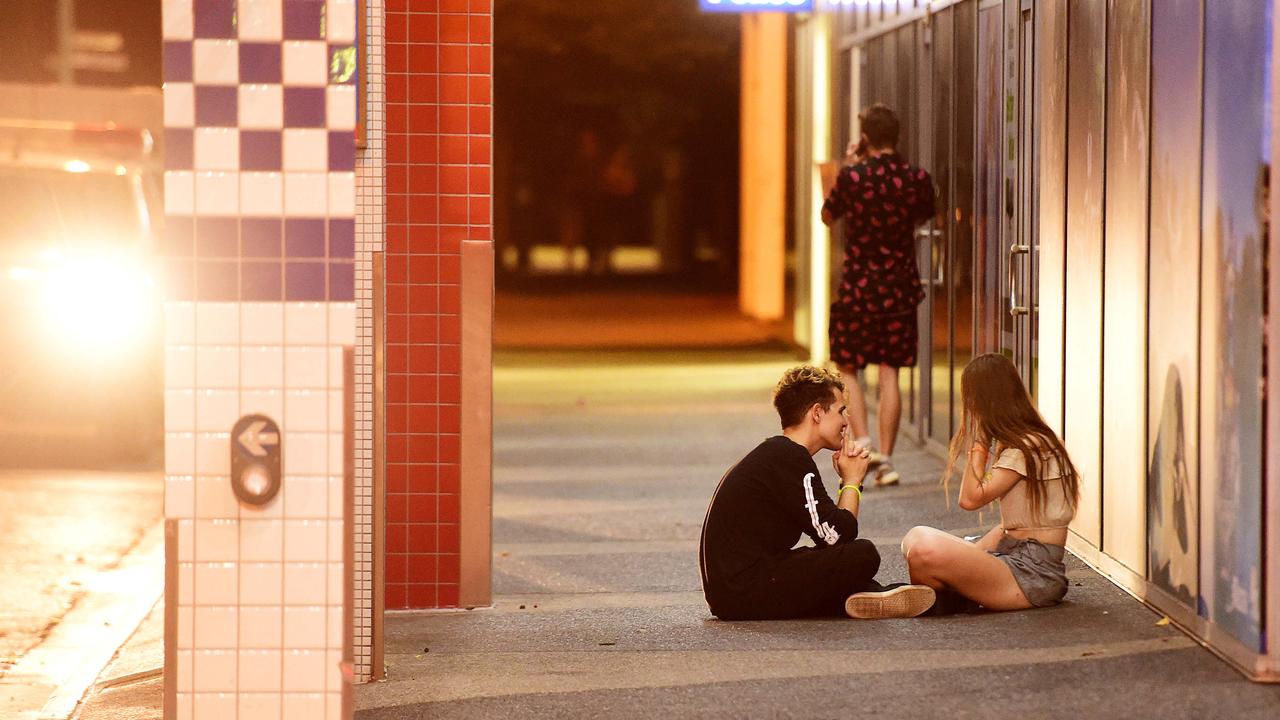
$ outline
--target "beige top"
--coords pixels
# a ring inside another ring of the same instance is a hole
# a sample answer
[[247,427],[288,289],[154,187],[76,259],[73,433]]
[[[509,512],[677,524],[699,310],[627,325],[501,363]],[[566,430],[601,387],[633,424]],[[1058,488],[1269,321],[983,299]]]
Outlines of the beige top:
[[1029,495],[1025,478],[1027,474],[1026,461],[1022,451],[1015,448],[1009,448],[1004,450],[992,465],[993,469],[998,467],[1012,470],[1023,477],[999,501],[1003,529],[1048,529],[1066,527],[1074,517],[1075,509],[1061,479],[1061,472],[1055,459],[1050,455],[1041,455],[1038,469],[1044,490],[1044,506],[1037,522],[1031,508]]

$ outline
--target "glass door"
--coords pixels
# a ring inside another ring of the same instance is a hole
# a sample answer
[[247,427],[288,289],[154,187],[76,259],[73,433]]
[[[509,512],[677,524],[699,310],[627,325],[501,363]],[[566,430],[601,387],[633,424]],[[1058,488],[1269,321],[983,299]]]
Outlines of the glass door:
[[[913,416],[920,440],[928,438],[932,410],[933,384],[931,380],[932,355],[931,318],[932,299],[930,259],[935,236],[941,236],[941,231],[936,229],[936,220],[931,220],[916,229],[916,255],[922,282],[927,292],[926,300],[919,306],[917,320],[920,338],[917,363],[910,373],[911,382],[916,390],[912,398]],[[933,84],[933,50],[929,31],[922,28],[915,36],[913,57],[915,85],[913,91],[917,116],[911,127],[911,143],[907,156],[909,162],[933,172],[934,150],[934,118],[936,114],[931,100]]]
[[1002,293],[1004,308],[1001,319],[1000,350],[1014,361],[1027,385],[1034,395],[1036,385],[1036,342],[1038,303],[1037,295],[1039,250],[1035,222],[1035,185],[1034,83],[1033,4],[1024,0],[1006,0],[1005,6],[1004,81],[1005,133],[1004,182],[1004,228],[1001,261]]
[[1006,314],[1004,301],[1001,296],[1005,283],[1001,276],[1003,250],[1002,225],[1004,220],[1002,147],[1003,129],[1003,73],[1002,69],[1003,7],[998,3],[983,3],[978,16],[977,43],[976,145],[974,261],[975,287],[974,297],[976,305],[974,312],[976,353],[994,352],[1000,349],[1001,318]]
[[951,172],[954,111],[953,63],[955,22],[953,6],[934,15],[932,46],[932,81],[930,91],[932,112],[931,133],[931,157],[925,157],[925,167],[931,175],[937,189],[935,219],[927,227],[927,265],[930,272],[926,283],[928,320],[921,325],[921,336],[928,339],[928,352],[920,359],[922,370],[928,373],[929,438],[943,444],[949,443],[951,431],[951,393],[954,303],[951,267],[953,250],[951,246],[955,221],[949,210],[954,206]]

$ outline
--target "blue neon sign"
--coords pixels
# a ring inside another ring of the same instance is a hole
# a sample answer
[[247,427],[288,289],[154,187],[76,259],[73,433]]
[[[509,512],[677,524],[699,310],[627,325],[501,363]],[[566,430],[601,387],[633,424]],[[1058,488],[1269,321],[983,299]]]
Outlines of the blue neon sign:
[[814,10],[815,0],[699,0],[699,8],[705,12],[740,13],[776,12],[810,12]]

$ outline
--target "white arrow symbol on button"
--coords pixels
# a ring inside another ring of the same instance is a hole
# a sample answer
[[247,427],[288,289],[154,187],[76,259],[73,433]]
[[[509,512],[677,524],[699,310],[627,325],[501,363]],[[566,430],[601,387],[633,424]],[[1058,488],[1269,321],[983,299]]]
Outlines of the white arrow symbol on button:
[[266,456],[267,452],[263,445],[276,445],[279,441],[279,435],[273,432],[269,433],[260,433],[267,426],[265,421],[260,420],[254,422],[239,435],[237,439],[244,448],[253,455],[260,457]]

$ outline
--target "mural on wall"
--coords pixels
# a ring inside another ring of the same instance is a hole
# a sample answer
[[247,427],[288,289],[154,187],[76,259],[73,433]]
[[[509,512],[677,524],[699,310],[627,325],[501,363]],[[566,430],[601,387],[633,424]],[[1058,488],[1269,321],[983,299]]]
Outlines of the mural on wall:
[[1187,461],[1187,439],[1182,382],[1176,365],[1170,363],[1164,382],[1164,391],[1157,422],[1153,427],[1155,439],[1148,471],[1148,506],[1150,579],[1160,587],[1170,592],[1187,604],[1193,603],[1197,589],[1196,489]]
[[1201,171],[1199,152],[1187,152],[1201,143],[1201,106],[1199,85],[1186,80],[1199,77],[1202,33],[1201,0],[1167,0],[1152,17],[1150,267],[1162,269],[1149,275],[1148,337],[1148,564],[1150,581],[1194,609],[1199,592],[1199,453],[1198,410],[1199,406],[1198,341]]
[[1272,2],[1205,2],[1204,117],[1204,204],[1201,212],[1205,251],[1202,284],[1206,300],[1220,303],[1202,314],[1202,375],[1209,384],[1202,412],[1203,476],[1208,482],[1202,524],[1207,550],[1203,558],[1202,613],[1252,649],[1263,647],[1261,612],[1263,401],[1261,387],[1263,354],[1264,286],[1263,188],[1267,174]]

